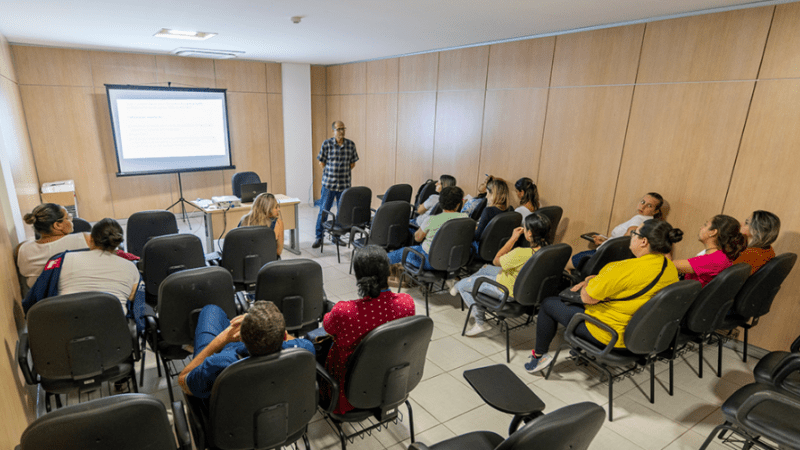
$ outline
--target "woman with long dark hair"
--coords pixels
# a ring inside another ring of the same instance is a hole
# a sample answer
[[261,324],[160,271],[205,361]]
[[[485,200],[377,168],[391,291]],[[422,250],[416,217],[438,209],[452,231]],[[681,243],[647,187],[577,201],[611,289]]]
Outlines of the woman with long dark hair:
[[730,216],[719,214],[707,221],[699,231],[698,240],[703,243],[705,249],[696,256],[685,260],[675,260],[674,264],[685,279],[691,279],[698,280],[704,286],[710,282],[720,272],[732,265],[746,247],[746,238],[740,231],[740,225],[738,221]]

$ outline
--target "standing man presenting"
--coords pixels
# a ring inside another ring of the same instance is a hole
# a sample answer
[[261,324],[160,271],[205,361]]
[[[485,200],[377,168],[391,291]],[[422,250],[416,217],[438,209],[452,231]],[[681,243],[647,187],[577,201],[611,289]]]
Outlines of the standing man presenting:
[[334,201],[338,203],[344,190],[351,186],[351,172],[359,158],[357,154],[355,144],[350,140],[345,138],[346,127],[342,121],[335,121],[332,125],[334,136],[324,141],[317,158],[323,169],[321,196],[321,204],[316,226],[316,239],[311,248],[318,248],[322,245],[323,237],[323,229],[322,224],[326,219],[327,214],[322,211],[330,211]]

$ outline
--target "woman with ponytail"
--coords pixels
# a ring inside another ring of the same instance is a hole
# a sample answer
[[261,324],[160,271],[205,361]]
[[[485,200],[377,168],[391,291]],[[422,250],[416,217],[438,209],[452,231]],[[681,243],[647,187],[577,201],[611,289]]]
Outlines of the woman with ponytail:
[[[493,265],[486,265],[470,277],[460,280],[450,291],[452,295],[460,294],[462,299],[467,306],[475,303],[472,293],[474,285],[478,279],[482,277],[494,279],[508,289],[510,298],[514,296],[513,288],[517,277],[524,264],[542,247],[548,245],[547,238],[551,224],[549,219],[541,213],[532,213],[523,220],[524,227],[516,228],[507,242],[498,252],[493,261]],[[477,304],[472,310],[472,315],[475,320],[475,325],[466,332],[466,336],[476,336],[490,329],[490,325],[485,322],[485,311]],[[502,296],[502,292],[492,284],[485,283],[480,287],[480,292]],[[523,234],[529,243],[527,247],[514,248],[517,241]]]
[[740,223],[732,217],[720,214],[707,221],[700,230],[698,240],[704,244],[704,250],[694,257],[687,260],[677,260],[673,262],[680,273],[684,275],[684,279],[698,280],[704,286],[710,282],[715,276],[725,269],[731,266],[747,246],[747,240],[740,230]]
[[529,178],[525,177],[518,179],[515,185],[520,206],[515,211],[523,215],[523,219],[540,208],[538,189],[535,183]]
[[326,360],[326,370],[338,381],[340,389],[339,403],[333,414],[343,414],[353,409],[345,396],[345,381],[347,362],[357,346],[365,335],[380,325],[393,320],[415,315],[415,303],[410,295],[390,292],[388,284],[390,262],[386,252],[378,246],[370,245],[356,252],[353,263],[360,299],[356,300],[338,302],[324,318],[323,325],[326,332],[333,337],[334,341]]

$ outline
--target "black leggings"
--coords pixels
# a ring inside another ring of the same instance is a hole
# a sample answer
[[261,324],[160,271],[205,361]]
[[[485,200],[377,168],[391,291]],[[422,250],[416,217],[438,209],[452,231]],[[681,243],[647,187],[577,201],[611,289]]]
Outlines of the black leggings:
[[[548,297],[543,302],[539,312],[536,326],[537,328],[535,348],[535,353],[541,355],[548,352],[550,344],[555,336],[557,329],[559,323],[566,327],[574,315],[585,311],[583,306],[564,302],[558,297]],[[601,347],[605,347],[606,344],[602,343],[592,336],[586,326],[586,322],[582,322],[575,330],[575,334],[588,341]]]

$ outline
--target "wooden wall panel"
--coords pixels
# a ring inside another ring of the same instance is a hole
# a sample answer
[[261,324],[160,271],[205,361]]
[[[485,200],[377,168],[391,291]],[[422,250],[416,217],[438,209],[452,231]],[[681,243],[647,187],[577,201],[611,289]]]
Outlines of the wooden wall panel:
[[319,65],[311,65],[310,71],[311,85],[311,95],[327,95],[326,67]]
[[339,65],[334,66],[328,66],[326,69],[326,87],[327,95],[341,95],[340,81],[342,69],[343,66]]
[[439,67],[438,90],[454,90],[475,89],[484,90],[486,85],[489,51],[488,45],[468,48],[439,52]]
[[280,63],[266,63],[267,83],[267,92],[281,94],[282,92],[282,69]]
[[436,92],[426,92],[424,93],[400,93],[398,101],[397,150],[396,161],[398,161],[395,172],[395,183],[410,183],[415,191],[425,180],[433,177],[432,167],[433,161],[434,134],[436,115]]
[[114,217],[104,158],[97,131],[94,93],[93,88],[37,86],[21,86],[20,89],[40,183],[70,179],[74,180],[78,199],[80,216],[90,221],[96,221],[106,217]]
[[366,93],[366,63],[356,63],[336,66],[331,66],[327,68],[327,85],[328,95],[362,94]]
[[89,61],[89,52],[84,50],[67,49],[12,45],[12,49],[14,66],[16,70],[19,84],[62,86],[82,86],[87,87],[92,85],[92,79]]
[[427,91],[435,91],[437,87],[439,58],[440,52],[408,56],[399,58],[399,91],[404,92]]
[[603,232],[607,231],[626,128],[633,89],[631,86],[552,89],[549,97],[538,179],[539,194],[543,205],[560,205],[564,212],[555,241],[571,244],[574,253],[586,249],[586,242],[580,238],[580,234],[592,231]]
[[399,69],[399,58],[390,58],[381,60],[366,62],[366,92],[371,94],[378,93],[395,93],[398,91]]
[[[32,150],[30,144],[27,125],[25,121],[22,101],[18,85],[5,77],[0,77],[0,126],[5,152],[2,156],[3,163],[9,165],[20,210],[24,215],[40,204],[39,182]],[[32,227],[26,225],[26,232],[30,238],[34,235]]]
[[284,132],[282,102],[282,94],[268,94],[269,134],[269,138],[271,181],[270,191],[274,193],[286,193],[286,176],[284,148]]
[[481,136],[485,95],[485,91],[439,92],[437,97],[435,134],[433,160],[433,174],[436,179],[442,174],[449,174],[455,176],[459,186],[468,189],[472,188],[477,179],[480,160]]
[[366,96],[366,139],[363,147],[364,151],[359,150],[360,160],[354,170],[360,173],[365,185],[371,188],[374,195],[383,194],[387,188],[395,183],[396,143],[398,94],[371,94]]
[[645,193],[651,191],[659,192],[671,206],[667,221],[686,232],[684,241],[676,247],[675,255],[679,258],[691,257],[703,248],[694,236],[707,219],[721,212],[728,187],[754,86],[754,82],[727,82],[723,83],[692,83],[636,86],[622,163],[620,168],[611,227],[628,220],[634,213],[631,205]]
[[4,77],[13,82],[17,83],[16,72],[14,68],[12,60],[12,51],[6,38],[0,33],[0,77]]
[[319,199],[321,195],[321,188],[322,168],[319,164],[316,158],[321,148],[322,144],[327,138],[332,137],[332,132],[327,120],[327,96],[313,95],[311,97],[312,123],[312,146],[310,153],[310,159],[313,169],[313,199]]
[[267,93],[267,75],[265,63],[247,61],[225,60],[214,60],[214,65],[216,84],[216,88],[230,91],[241,92],[250,92]]
[[[473,183],[467,180],[461,186],[471,195],[477,195],[476,185],[483,181],[484,174],[488,173],[504,178],[512,184],[521,177],[529,177],[536,180],[538,170],[548,93],[548,89],[487,90],[483,127],[480,167],[477,180]],[[513,203],[517,204],[516,195],[511,195]]]
[[[344,122],[346,129],[346,138],[352,140],[355,144],[360,158],[362,157],[361,150],[366,144],[366,95],[343,95],[338,97],[332,103],[329,96],[327,128],[330,137],[334,135],[330,126],[333,122],[338,120]],[[366,181],[366,174],[361,170],[354,170],[352,174],[352,185],[364,185]]]
[[524,40],[492,45],[490,47],[487,89],[547,87],[549,86],[556,37],[547,37],[545,38]]
[[[725,205],[724,213],[743,221],[755,210],[763,209],[777,214],[781,220],[781,232],[774,246],[776,253],[792,252],[800,254],[800,210],[797,206],[797,194],[800,190],[800,180],[796,169],[800,163],[800,129],[796,126],[800,119],[800,79],[759,81],[754,94]],[[800,289],[800,267],[795,266],[775,300],[770,311],[750,332],[749,343],[770,350],[786,350],[797,335],[797,319],[800,315],[800,303],[796,297]]]
[[121,84],[152,85],[157,82],[156,73],[156,57],[151,55],[111,52],[97,52],[91,51],[89,57],[93,86],[99,88],[104,88],[104,84]]
[[157,82],[162,83],[170,83],[175,87],[197,87],[214,88],[216,84],[214,72],[214,60],[197,58],[189,58],[177,56],[165,55],[156,55],[157,73]]
[[800,20],[800,2],[777,5],[775,11],[758,78],[781,78],[800,77],[800,28],[798,24]]
[[648,23],[643,45],[638,79],[639,83],[754,79],[757,75],[772,17],[773,6],[680,18]]
[[635,81],[645,24],[637,24],[633,25],[557,36],[556,40],[551,81],[551,86],[577,86],[600,85],[629,84]]
[[252,171],[257,173],[262,182],[267,182],[271,193],[272,188],[270,130],[268,116],[267,93],[243,93],[229,92],[227,96],[232,158],[236,169],[223,171],[223,177],[225,181],[224,195],[232,195],[231,178],[235,172]]

